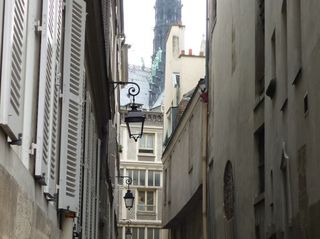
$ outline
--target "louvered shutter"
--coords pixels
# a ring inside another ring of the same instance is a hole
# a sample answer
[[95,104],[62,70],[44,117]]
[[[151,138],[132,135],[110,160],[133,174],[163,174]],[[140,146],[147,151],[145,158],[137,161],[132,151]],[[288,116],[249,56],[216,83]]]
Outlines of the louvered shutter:
[[23,100],[24,78],[26,40],[27,6],[28,0],[9,0],[5,2],[4,26],[3,33],[3,46],[2,61],[1,84],[0,116],[0,124],[5,131],[12,140],[17,139],[22,132],[23,108]]
[[96,238],[95,236],[95,232],[96,226],[95,228],[96,222],[96,198],[97,200],[96,193],[97,193],[96,186],[96,175],[97,169],[96,171],[97,163],[97,156],[96,158],[97,152],[97,136],[95,128],[95,121],[93,112],[91,118],[92,124],[92,128],[93,136],[91,142],[90,142],[92,146],[91,167],[92,165],[91,172],[91,186],[90,184],[91,190],[91,237],[89,238]]
[[64,55],[63,88],[63,94],[61,126],[61,139],[60,162],[59,198],[59,208],[76,212],[79,210],[79,197],[80,175],[80,167],[82,152],[82,148],[83,144],[81,134],[83,121],[82,114],[84,79],[83,73],[84,61],[84,47],[85,25],[85,16],[86,12],[85,2],[81,0],[67,0],[66,5]]
[[83,185],[83,199],[82,222],[82,238],[91,238],[89,237],[90,225],[90,211],[91,193],[90,195],[91,189],[90,185],[91,169],[91,159],[90,154],[91,146],[90,142],[92,142],[92,132],[93,134],[90,117],[91,116],[90,111],[91,113],[91,101],[89,93],[87,93],[86,102],[86,115],[85,136],[85,140],[84,165],[84,169],[83,176],[84,174]]
[[52,119],[51,125],[50,154],[50,162],[48,176],[49,174],[48,183],[48,187],[45,188],[45,192],[50,193],[48,194],[53,195],[56,193],[57,173],[57,163],[59,155],[58,156],[59,150],[59,136],[60,110],[61,112],[60,106],[60,102],[61,68],[61,61],[62,63],[61,54],[62,24],[63,0],[54,0],[55,4],[56,11],[55,18],[55,37],[54,41],[55,45],[55,68],[53,92]]
[[42,26],[43,28],[41,36],[40,72],[39,73],[38,110],[37,121],[37,145],[35,175],[39,182],[43,185],[48,185],[48,178],[51,154],[50,149],[51,137],[53,132],[52,128],[53,118],[53,105],[55,82],[55,48],[54,44],[55,36],[55,13],[56,11],[55,0],[43,0],[42,21]]
[[97,158],[96,156],[97,163],[96,180],[96,209],[95,213],[96,217],[95,219],[96,221],[95,228],[96,234],[96,238],[99,238],[99,233],[98,235],[99,229],[99,214],[100,196],[99,198],[100,194],[99,186],[100,180],[100,153],[101,141],[102,140],[98,139],[97,144]]

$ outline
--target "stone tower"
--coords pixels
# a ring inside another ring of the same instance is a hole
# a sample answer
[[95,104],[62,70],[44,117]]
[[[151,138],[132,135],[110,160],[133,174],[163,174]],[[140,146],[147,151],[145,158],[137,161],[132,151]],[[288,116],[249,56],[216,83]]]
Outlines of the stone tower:
[[182,7],[181,0],[156,0],[155,7],[155,21],[154,36],[153,47],[152,64],[152,80],[150,84],[150,94],[149,101],[151,107],[162,92],[164,88],[165,66],[166,50],[166,37],[171,26],[175,24],[181,24],[181,9]]

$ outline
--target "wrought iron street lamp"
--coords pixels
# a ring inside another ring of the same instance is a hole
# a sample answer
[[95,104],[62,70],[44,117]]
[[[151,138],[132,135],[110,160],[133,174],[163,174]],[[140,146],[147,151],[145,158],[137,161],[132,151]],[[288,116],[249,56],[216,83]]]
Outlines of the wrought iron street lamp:
[[115,177],[122,178],[126,178],[126,184],[128,185],[128,189],[124,197],[123,196],[125,204],[125,205],[128,210],[129,210],[133,207],[134,201],[135,198],[133,194],[129,188],[129,187],[132,183],[132,178],[130,176],[126,176],[120,175]]
[[131,109],[128,113],[124,120],[127,126],[128,131],[129,135],[129,138],[133,138],[137,143],[138,138],[141,138],[143,134],[143,129],[144,125],[145,117],[144,113],[140,110],[139,111],[138,106],[135,102],[135,98],[140,92],[140,88],[138,84],[134,82],[112,82],[115,84],[125,85],[130,84],[135,85],[128,88],[128,95],[133,97],[133,100],[131,105]]
[[127,227],[125,233],[125,238],[127,239],[131,239],[132,237],[132,231],[130,227]]

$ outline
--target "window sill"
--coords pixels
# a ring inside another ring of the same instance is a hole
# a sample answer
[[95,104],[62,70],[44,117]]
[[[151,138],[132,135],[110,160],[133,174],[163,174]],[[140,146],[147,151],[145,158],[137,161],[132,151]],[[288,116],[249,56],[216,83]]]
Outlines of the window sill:
[[255,197],[254,202],[254,206],[256,206],[261,203],[264,202],[265,198],[265,196],[264,192],[262,193],[261,193]]
[[156,155],[153,153],[144,153],[138,152],[138,154],[136,155],[141,156],[151,156],[155,157]]
[[263,92],[262,94],[258,96],[258,94],[255,99],[254,108],[253,110],[255,111],[260,107],[258,106],[262,105],[262,103],[264,100],[265,97]]

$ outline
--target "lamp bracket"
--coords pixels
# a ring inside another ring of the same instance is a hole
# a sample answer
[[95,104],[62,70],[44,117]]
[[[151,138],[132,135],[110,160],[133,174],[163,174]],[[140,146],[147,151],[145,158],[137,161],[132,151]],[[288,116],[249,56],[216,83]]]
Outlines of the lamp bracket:
[[135,96],[137,96],[140,92],[140,87],[137,83],[133,82],[127,82],[117,81],[113,81],[110,83],[117,85],[113,88],[115,89],[118,85],[126,85],[130,84],[134,86],[129,87],[128,91],[128,95],[132,96],[133,98],[133,106],[135,103]]

